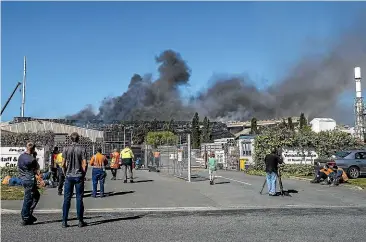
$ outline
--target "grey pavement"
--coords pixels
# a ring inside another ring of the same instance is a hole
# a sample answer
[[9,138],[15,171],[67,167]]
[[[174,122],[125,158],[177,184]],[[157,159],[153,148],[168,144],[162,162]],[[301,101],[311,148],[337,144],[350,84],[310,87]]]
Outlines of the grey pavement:
[[[91,181],[86,182],[86,190],[84,202],[86,209],[151,208],[190,208],[195,207],[220,209],[238,207],[242,208],[259,207],[313,207],[336,206],[366,206],[366,191],[353,190],[345,187],[334,187],[324,186],[317,184],[311,184],[307,181],[303,181],[284,179],[283,181],[284,189],[297,191],[297,193],[290,193],[291,197],[270,197],[266,194],[267,188],[265,187],[263,196],[259,194],[264,181],[264,177],[250,176],[240,172],[226,171],[219,170],[217,173],[218,177],[215,185],[211,186],[209,184],[207,171],[196,170],[191,173],[198,177],[192,179],[191,184],[185,181],[163,173],[149,172],[145,170],[139,170],[135,172],[136,183],[130,183],[124,184],[121,178],[121,173],[118,174],[119,180],[111,181],[111,176],[109,172],[108,175],[105,190],[111,193],[110,197],[102,198],[91,198]],[[63,197],[57,195],[57,189],[47,189],[41,198],[36,210],[60,210],[62,206]],[[2,201],[2,209],[19,210],[23,201]],[[73,200],[71,209],[75,209],[75,202]]]
[[2,215],[1,228],[1,237],[2,241],[22,242],[27,241],[77,241],[81,242],[102,241],[149,241],[154,242],[159,241],[163,242],[180,241],[246,241],[250,242],[265,241],[298,242],[309,241],[324,242],[333,241],[337,242],[354,241],[365,241],[366,235],[364,228],[366,224],[366,210],[349,208],[343,209],[317,209],[311,208],[307,209],[292,208],[288,209],[263,209],[228,211],[184,213],[136,213],[124,214],[114,213],[86,214],[89,226],[78,229],[76,220],[70,221],[71,227],[65,229],[61,228],[60,214],[43,214],[37,215],[38,221],[35,225],[24,227],[20,225],[18,216],[10,215]]

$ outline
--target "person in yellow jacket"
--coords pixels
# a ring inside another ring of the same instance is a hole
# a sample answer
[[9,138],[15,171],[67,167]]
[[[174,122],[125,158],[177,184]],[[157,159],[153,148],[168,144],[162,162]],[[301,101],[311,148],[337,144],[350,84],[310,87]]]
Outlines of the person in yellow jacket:
[[132,166],[134,155],[132,151],[129,146],[130,145],[126,145],[126,147],[120,152],[120,156],[122,160],[122,167],[123,171],[124,183],[127,183],[127,170],[129,170],[130,180],[131,183],[133,183],[133,179]]
[[58,195],[62,196],[63,188],[65,181],[65,176],[62,167],[62,163],[63,157],[61,152],[57,154],[55,159],[54,162],[56,166],[58,175]]

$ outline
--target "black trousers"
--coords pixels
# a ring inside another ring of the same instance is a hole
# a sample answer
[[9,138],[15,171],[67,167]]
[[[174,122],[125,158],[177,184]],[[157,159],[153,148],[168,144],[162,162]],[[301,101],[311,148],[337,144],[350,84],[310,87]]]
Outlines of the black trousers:
[[52,179],[54,182],[58,182],[59,181],[58,178],[58,169],[56,167],[52,167],[51,170],[52,175]]
[[62,193],[65,181],[65,177],[63,173],[62,168],[59,166],[57,166],[58,174],[58,181],[59,179],[58,186],[58,192],[61,193]]
[[117,174],[117,170],[119,170],[115,168],[111,168],[111,172],[113,177],[116,178]]

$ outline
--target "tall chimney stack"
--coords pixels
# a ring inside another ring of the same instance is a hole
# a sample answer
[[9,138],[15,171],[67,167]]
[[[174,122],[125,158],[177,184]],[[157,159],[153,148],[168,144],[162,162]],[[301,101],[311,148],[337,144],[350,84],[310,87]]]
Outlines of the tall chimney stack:
[[21,117],[24,117],[25,109],[25,97],[26,81],[26,56],[24,56],[23,74],[23,78],[22,93],[22,98],[21,113]]

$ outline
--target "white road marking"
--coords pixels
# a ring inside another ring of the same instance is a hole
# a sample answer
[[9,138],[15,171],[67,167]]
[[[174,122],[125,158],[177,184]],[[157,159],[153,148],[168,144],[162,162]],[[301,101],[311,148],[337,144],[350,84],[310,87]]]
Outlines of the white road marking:
[[[117,213],[140,212],[181,212],[186,211],[186,212],[209,211],[226,211],[237,210],[260,209],[283,209],[290,208],[297,209],[312,208],[316,209],[347,208],[366,208],[366,206],[361,205],[350,205],[346,206],[342,205],[312,205],[298,204],[300,205],[292,204],[283,204],[285,205],[271,206],[248,206],[226,207],[172,207],[150,208],[117,208],[95,209],[86,209],[85,212],[88,213],[105,213],[103,212],[112,213]],[[35,210],[34,213],[37,214],[49,214],[62,213],[62,209],[44,209],[42,210]],[[17,214],[21,212],[21,210],[1,209],[1,214]],[[69,213],[76,213],[76,209],[71,209]]]
[[225,179],[236,182],[251,186],[253,184],[251,184],[241,181],[229,178],[221,176],[216,176],[214,177]]

